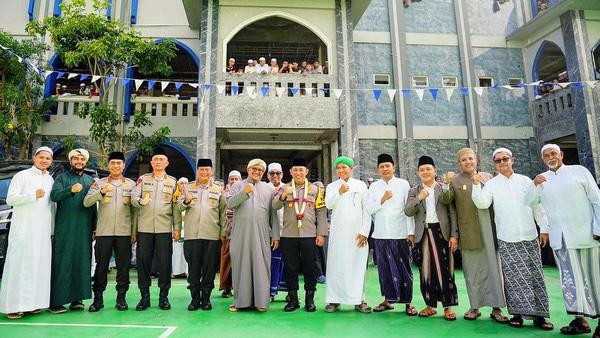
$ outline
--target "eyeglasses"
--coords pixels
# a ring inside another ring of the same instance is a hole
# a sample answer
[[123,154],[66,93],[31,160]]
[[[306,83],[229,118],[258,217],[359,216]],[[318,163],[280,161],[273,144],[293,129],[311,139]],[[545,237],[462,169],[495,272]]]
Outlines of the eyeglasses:
[[512,159],[509,157],[505,157],[498,159],[493,159],[494,163],[498,164],[502,163],[506,163],[510,161]]
[[264,172],[264,169],[257,167],[250,167],[249,170],[253,172],[262,173]]
[[273,175],[271,176],[275,175],[279,175],[278,176],[282,175],[282,172],[269,172],[268,175]]

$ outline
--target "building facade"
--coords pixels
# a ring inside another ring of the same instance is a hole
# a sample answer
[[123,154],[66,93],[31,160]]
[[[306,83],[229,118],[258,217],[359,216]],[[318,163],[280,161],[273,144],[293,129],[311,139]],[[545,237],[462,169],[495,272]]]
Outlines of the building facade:
[[[167,2],[156,0],[113,0],[106,16],[132,26],[148,39],[175,38],[179,52],[173,63],[174,75],[152,80],[171,82],[164,90],[148,87],[148,83],[115,86],[110,99],[126,117],[136,109],[150,111],[154,127],[166,125],[172,130],[170,141],[165,144],[171,153],[172,175],[193,177],[195,158],[206,155],[216,160],[218,177],[235,168],[244,172],[247,161],[255,157],[288,165],[293,157],[304,157],[311,165],[312,178],[328,182],[335,178],[330,162],[340,153],[357,159],[360,178],[376,176],[376,157],[383,151],[397,158],[398,174],[414,182],[418,156],[429,155],[435,159],[439,171],[456,170],[456,150],[469,145],[477,150],[482,170],[492,171],[491,152],[499,145],[514,151],[517,171],[532,176],[543,170],[539,157],[540,144],[556,141],[567,150],[569,162],[582,164],[598,173],[598,119],[600,85],[594,88],[600,55],[600,2],[593,0],[356,0],[288,1],[270,0],[184,0]],[[88,123],[75,115],[78,105],[94,103],[92,97],[71,95],[58,97],[58,108],[42,126],[36,143],[52,145],[58,150],[65,135],[76,134],[81,145],[87,145]],[[27,21],[60,14],[60,0],[22,0],[0,3],[0,19],[4,30],[23,38]],[[280,67],[283,61],[317,61],[328,67],[328,74],[286,74],[268,75],[225,73],[228,58],[234,58],[239,67],[258,57],[275,58]],[[585,83],[583,89],[572,86],[542,94],[532,83],[538,81],[551,82],[566,70],[569,81]],[[128,176],[135,176],[150,169],[134,149],[128,155]],[[79,79],[57,78],[56,72],[47,78],[47,96],[58,82],[77,87]],[[48,53],[49,68],[63,73],[84,71],[65,68],[55,55]],[[121,77],[148,80],[131,69]],[[175,88],[175,82],[197,82],[198,88],[187,86]],[[374,89],[384,92],[378,100],[374,99]],[[429,89],[439,89],[437,99]],[[393,99],[387,92],[396,89]]]

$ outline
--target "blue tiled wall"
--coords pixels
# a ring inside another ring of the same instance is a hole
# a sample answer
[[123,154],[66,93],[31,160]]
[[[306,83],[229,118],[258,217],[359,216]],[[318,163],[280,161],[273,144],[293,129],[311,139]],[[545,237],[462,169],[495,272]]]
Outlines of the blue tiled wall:
[[459,85],[461,82],[461,76],[458,47],[448,46],[428,46],[408,45],[406,51],[406,57],[408,60],[409,76],[420,75],[425,75],[429,76],[429,86],[433,88],[440,88],[437,100],[435,102],[427,89],[422,102],[418,98],[414,91],[411,92],[411,108],[414,125],[426,125],[430,126],[441,125],[466,125],[465,107],[464,100],[457,88],[450,101],[447,100],[445,90],[441,89],[443,76],[457,76]]
[[493,12],[493,0],[468,0],[466,8],[471,34],[478,35],[501,36],[508,36],[518,28],[516,12],[513,1],[509,1],[499,5],[500,11]]
[[[393,83],[393,69],[391,55],[391,44],[354,43],[355,60],[360,64],[353,70],[357,77],[356,89],[369,89],[356,91],[357,102],[356,109],[358,116],[358,122],[362,125],[395,125],[395,113],[394,104],[390,102],[389,98],[385,90],[395,87]],[[389,86],[376,86],[384,90],[379,103],[373,98],[372,88],[375,88],[372,83],[374,73],[380,73],[389,74],[391,83]]]
[[389,25],[388,0],[373,0],[371,2],[366,10],[355,27],[355,30],[360,31],[390,31]]
[[[478,98],[480,114],[480,121],[482,126],[511,126],[515,125],[524,126],[531,126],[531,118],[526,94],[522,92],[508,90],[503,88],[498,89],[487,89],[482,96]],[[525,78],[522,53],[521,49],[511,48],[473,48],[473,55],[474,69],[476,77],[483,76],[491,76],[500,85],[507,85],[509,77]]]
[[[404,10],[405,16],[406,31],[410,33],[456,33],[456,24],[454,10],[453,0],[424,0],[420,2],[414,2]],[[398,0],[399,4],[402,1]]]

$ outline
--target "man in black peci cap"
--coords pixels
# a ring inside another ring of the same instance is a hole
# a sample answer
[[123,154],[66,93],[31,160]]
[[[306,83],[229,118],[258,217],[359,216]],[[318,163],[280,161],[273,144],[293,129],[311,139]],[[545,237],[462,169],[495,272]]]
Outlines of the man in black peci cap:
[[324,206],[316,204],[319,191],[318,187],[308,181],[307,176],[309,172],[304,159],[294,159],[290,171],[293,178],[291,182],[286,185],[276,193],[273,199],[273,209],[283,209],[283,228],[281,236],[281,246],[283,254],[285,276],[288,288],[289,301],[283,310],[287,312],[294,311],[300,307],[298,296],[298,276],[301,262],[304,277],[305,299],[305,310],[313,313],[316,309],[314,302],[314,294],[316,290],[315,245],[320,246],[324,245],[324,238],[327,234],[327,227],[326,210]]

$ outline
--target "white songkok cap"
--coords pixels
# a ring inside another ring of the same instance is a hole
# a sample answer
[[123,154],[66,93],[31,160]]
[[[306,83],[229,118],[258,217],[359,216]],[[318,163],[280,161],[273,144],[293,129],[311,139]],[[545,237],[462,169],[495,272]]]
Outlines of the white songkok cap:
[[255,61],[252,59],[248,59],[247,63],[248,61],[248,63],[252,63]]
[[549,149],[553,149],[557,151],[559,154],[561,151],[561,150],[559,146],[555,144],[547,144],[543,146],[541,150],[541,155],[543,156],[545,150]]
[[261,57],[260,56],[259,61],[265,61],[267,60],[263,57]]
[[263,160],[259,159],[253,159],[248,163],[247,168],[249,168],[254,166],[258,166],[262,167],[263,170],[266,170],[267,165],[266,164]]
[[277,59],[276,58],[272,58],[271,61],[271,62],[275,61],[276,63]]
[[241,178],[241,174],[240,172],[236,170],[232,170],[228,175],[228,178],[235,177],[236,177],[236,176]]
[[38,154],[39,152],[44,151],[48,152],[52,156],[53,156],[53,152],[52,149],[46,146],[42,146],[38,148],[37,148],[35,152],[34,151],[34,156]]
[[187,178],[185,177],[181,177],[177,182],[177,183],[181,183],[186,184],[189,182]]
[[229,61],[234,61],[235,63],[235,59],[233,58],[229,58]]
[[511,158],[513,155],[512,153],[509,149],[501,147],[502,148],[498,148],[495,150],[494,151],[492,155],[492,158],[494,158],[496,154],[501,153],[499,152],[504,152],[508,153]]
[[89,153],[87,150],[80,148],[76,149],[75,149],[69,152],[68,157],[68,158],[70,161],[72,157],[77,155],[81,155],[85,158],[86,162],[89,160]]
[[274,162],[275,163],[270,163],[268,166],[268,172],[274,172],[272,171],[283,172],[281,164]]

